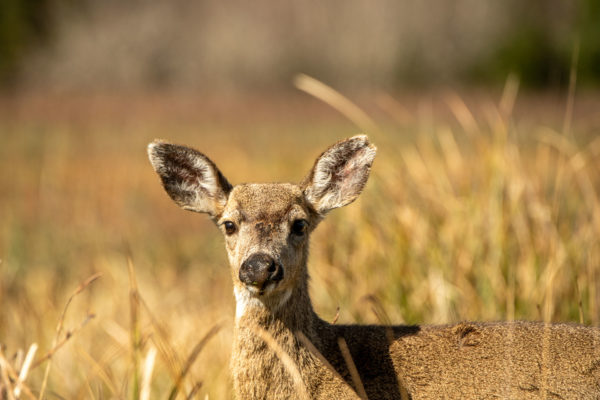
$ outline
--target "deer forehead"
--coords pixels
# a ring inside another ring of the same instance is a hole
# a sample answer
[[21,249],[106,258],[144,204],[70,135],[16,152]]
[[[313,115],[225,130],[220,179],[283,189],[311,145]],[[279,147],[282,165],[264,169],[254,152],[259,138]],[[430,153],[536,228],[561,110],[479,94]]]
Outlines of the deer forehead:
[[299,186],[287,183],[265,183],[259,184],[255,183],[253,184],[243,184],[235,186],[231,192],[223,215],[236,215],[245,222],[251,222],[260,221],[270,223],[279,223],[289,218],[306,218],[306,213],[307,207],[305,198],[303,193]]

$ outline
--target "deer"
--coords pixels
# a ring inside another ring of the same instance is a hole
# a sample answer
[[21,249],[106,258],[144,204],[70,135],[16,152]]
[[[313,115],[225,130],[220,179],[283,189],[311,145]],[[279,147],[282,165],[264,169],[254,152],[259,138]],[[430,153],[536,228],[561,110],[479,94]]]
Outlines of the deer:
[[239,399],[600,399],[600,329],[577,324],[518,321],[502,322],[462,322],[444,325],[348,325],[328,323],[320,318],[313,309],[308,290],[309,276],[307,266],[310,234],[330,211],[352,203],[365,188],[377,149],[364,134],[336,142],[318,157],[309,173],[298,183],[246,183],[232,186],[210,158],[195,149],[158,140],[148,145],[149,159],[169,197],[183,209],[208,214],[223,234],[230,268],[236,305],[231,363],[234,392]]

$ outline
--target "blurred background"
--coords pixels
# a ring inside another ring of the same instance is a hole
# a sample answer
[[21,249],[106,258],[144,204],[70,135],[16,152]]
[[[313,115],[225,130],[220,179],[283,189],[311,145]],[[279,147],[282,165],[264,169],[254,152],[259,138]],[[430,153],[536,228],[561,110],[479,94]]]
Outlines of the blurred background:
[[[364,131],[379,148],[369,184],[356,203],[332,213],[313,234],[309,266],[313,304],[323,319],[343,323],[441,324],[464,320],[545,320],[600,325],[600,91],[600,0],[557,1],[405,0],[275,2],[271,1],[145,1],[1,0],[0,5],[0,372],[0,399],[14,391],[20,371],[25,379],[20,398],[118,399],[129,398],[233,398],[228,366],[235,306],[222,237],[207,217],[179,210],[165,194],[146,157],[146,145],[156,137],[192,146],[207,154],[232,183],[255,181],[300,181],[322,150],[335,141]],[[28,351],[34,363],[27,368]]]
[[410,87],[430,87],[442,84],[502,84],[510,72],[518,74],[522,85],[537,88],[566,86],[575,43],[580,46],[578,75],[581,86],[600,83],[600,6],[597,0],[579,0],[567,2],[557,0],[509,1],[499,4],[491,1],[459,0],[448,2],[429,0],[419,2],[379,0],[373,2],[349,1],[275,3],[262,0],[256,2],[203,0],[198,2],[133,0],[129,1],[5,0],[0,7],[0,77],[5,87],[38,88],[57,91],[177,89],[197,92],[253,90],[289,90],[291,77],[301,71],[343,89],[394,89]]

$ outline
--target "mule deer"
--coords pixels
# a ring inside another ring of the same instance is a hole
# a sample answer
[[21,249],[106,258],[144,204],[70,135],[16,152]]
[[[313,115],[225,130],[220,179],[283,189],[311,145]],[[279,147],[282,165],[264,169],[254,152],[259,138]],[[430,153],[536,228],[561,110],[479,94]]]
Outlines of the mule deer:
[[365,186],[376,151],[366,136],[356,136],[334,144],[318,157],[310,173],[298,184],[279,183],[231,185],[209,158],[194,149],[159,141],[149,144],[148,151],[151,162],[169,196],[183,209],[209,214],[224,235],[236,300],[235,330],[231,365],[235,390],[239,399],[278,399],[301,398],[326,399],[442,399],[536,399],[541,398],[600,399],[600,329],[576,325],[529,322],[463,323],[440,326],[424,326],[332,325],[320,319],[313,310],[308,294],[308,276],[307,265],[309,235],[328,212],[353,202]]

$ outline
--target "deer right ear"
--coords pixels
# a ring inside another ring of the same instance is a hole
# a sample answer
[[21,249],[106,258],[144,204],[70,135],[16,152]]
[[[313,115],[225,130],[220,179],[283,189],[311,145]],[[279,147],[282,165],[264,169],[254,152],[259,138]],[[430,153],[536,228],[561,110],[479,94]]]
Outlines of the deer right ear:
[[370,143],[366,135],[359,135],[339,142],[333,145],[318,157],[311,171],[301,184],[306,198],[320,215],[324,215],[332,209],[347,205],[356,199],[366,184],[376,152],[376,147]]
[[223,210],[232,187],[210,159],[196,150],[183,146],[168,143],[158,140],[148,145],[148,156],[154,169],[161,179],[164,189],[175,202],[184,209],[208,214],[212,217],[219,215]]

